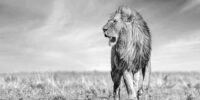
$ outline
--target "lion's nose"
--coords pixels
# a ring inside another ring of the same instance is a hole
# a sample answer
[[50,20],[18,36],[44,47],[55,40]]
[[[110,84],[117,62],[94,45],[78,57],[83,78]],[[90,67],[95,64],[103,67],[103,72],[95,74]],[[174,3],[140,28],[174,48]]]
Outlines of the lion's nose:
[[108,29],[107,28],[103,28],[103,32],[106,32]]

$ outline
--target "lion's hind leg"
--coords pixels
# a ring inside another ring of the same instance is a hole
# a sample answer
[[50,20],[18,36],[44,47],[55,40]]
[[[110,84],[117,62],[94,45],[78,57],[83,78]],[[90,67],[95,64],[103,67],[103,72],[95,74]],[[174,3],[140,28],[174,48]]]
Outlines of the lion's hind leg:
[[142,82],[143,83],[142,71],[140,68],[138,71],[134,73],[133,71],[134,82],[137,94],[137,99],[139,100],[139,99],[143,92],[142,89],[142,84],[143,86]]
[[145,100],[147,99],[148,100],[149,96],[150,96],[149,91],[150,81],[151,71],[151,67],[150,62],[146,67],[142,69],[142,73],[141,77],[142,75],[142,80],[141,87],[138,92],[139,95],[143,97],[141,98],[147,98]]
[[148,92],[149,87],[150,83],[151,69],[151,64],[149,61],[149,63],[146,67],[142,69],[143,79],[142,88],[144,92]]

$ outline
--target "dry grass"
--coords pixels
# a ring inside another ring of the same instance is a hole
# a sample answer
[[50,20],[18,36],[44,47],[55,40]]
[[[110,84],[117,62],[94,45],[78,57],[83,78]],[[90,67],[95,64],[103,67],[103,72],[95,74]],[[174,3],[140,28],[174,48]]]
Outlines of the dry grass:
[[[64,72],[57,72],[53,73],[48,72],[44,73],[25,73],[3,74],[0,75],[0,100],[31,100],[71,100],[75,99],[86,100],[107,100],[112,98],[112,82],[110,78],[110,74],[105,72],[90,72],[86,73]],[[200,73],[162,73],[154,72],[152,75],[151,84],[149,92],[149,95],[145,95],[140,98],[143,100],[196,100],[200,100]],[[124,98],[127,96],[123,85],[122,86],[122,97]]]

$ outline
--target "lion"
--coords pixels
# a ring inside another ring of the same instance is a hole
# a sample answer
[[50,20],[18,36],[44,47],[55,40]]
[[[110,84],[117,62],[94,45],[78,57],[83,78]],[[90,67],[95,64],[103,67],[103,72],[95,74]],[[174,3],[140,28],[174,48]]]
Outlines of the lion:
[[104,36],[109,39],[109,46],[111,46],[111,77],[114,84],[113,89],[113,94],[114,100],[119,99],[120,99],[120,86],[122,79],[123,78],[126,88],[128,94],[128,98],[131,99],[138,100],[140,95],[146,91],[147,91],[150,83],[151,67],[150,57],[151,55],[151,34],[146,22],[145,22],[143,18],[137,11],[133,10],[132,10],[127,6],[120,6],[112,15],[108,21],[103,27]]

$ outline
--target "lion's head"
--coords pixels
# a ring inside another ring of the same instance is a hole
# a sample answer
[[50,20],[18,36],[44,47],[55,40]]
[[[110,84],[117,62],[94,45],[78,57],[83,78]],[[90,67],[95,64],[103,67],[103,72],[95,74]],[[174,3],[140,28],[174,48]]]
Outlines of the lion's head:
[[120,34],[125,33],[122,31],[128,30],[126,29],[132,28],[131,22],[132,23],[135,17],[134,16],[135,12],[132,12],[131,9],[127,8],[129,7],[124,6],[120,6],[110,18],[108,21],[103,27],[104,36],[108,38],[109,38],[109,44],[110,46],[114,46],[117,42],[120,35]]

